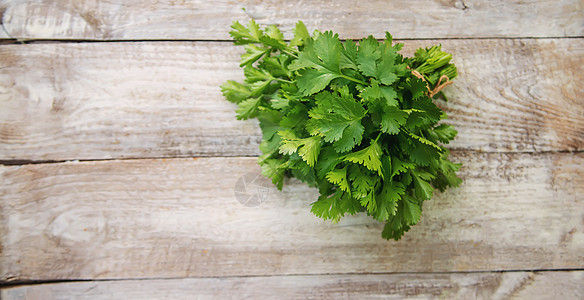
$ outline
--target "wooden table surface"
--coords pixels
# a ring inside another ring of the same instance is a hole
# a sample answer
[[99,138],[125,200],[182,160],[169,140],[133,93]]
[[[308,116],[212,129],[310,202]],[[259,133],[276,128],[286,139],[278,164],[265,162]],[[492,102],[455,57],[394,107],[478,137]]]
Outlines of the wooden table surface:
[[[5,299],[241,299],[443,298],[448,299],[584,299],[584,0],[493,1],[451,0],[226,1],[0,0],[0,298]],[[423,220],[398,242],[381,239],[381,224],[363,215],[345,217],[338,225],[318,219],[308,211],[318,192],[294,180],[287,180],[282,193],[260,175],[256,160],[261,136],[256,120],[236,121],[234,105],[224,100],[218,86],[226,80],[244,78],[238,62],[242,49],[232,44],[227,33],[232,20],[246,21],[252,18],[262,25],[279,24],[288,39],[296,20],[303,20],[309,29],[334,30],[344,39],[359,38],[372,34],[380,39],[386,29],[405,45],[403,53],[411,55],[416,48],[441,43],[444,50],[452,53],[460,75],[445,92],[450,102],[441,104],[460,133],[450,147],[454,161],[463,163],[461,187],[438,194],[424,205]],[[256,202],[245,202],[243,196],[255,197]]]

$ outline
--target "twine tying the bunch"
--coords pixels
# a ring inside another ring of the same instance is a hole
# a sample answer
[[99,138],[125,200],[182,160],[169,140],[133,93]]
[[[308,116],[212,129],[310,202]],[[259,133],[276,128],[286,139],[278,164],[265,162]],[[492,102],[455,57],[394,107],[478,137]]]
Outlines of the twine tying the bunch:
[[[422,74],[415,70],[411,70],[409,66],[406,68],[410,69],[412,74],[413,75],[418,78],[419,78],[425,82],[428,90],[429,96],[431,98],[438,93],[444,88],[449,85],[453,83],[453,81],[450,81],[447,75],[442,75],[439,79],[436,85],[433,89],[430,89],[429,83],[425,79]],[[441,82],[444,81],[445,79],[445,82]]]

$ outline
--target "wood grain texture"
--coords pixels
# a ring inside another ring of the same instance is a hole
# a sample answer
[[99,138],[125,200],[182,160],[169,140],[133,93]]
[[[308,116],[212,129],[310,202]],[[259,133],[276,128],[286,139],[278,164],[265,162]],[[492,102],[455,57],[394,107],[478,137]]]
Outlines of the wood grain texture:
[[21,39],[159,40],[164,39],[187,39],[208,40],[229,39],[227,32],[233,20],[245,21],[254,17],[261,25],[278,24],[289,34],[298,20],[303,20],[310,29],[332,30],[342,33],[342,38],[359,38],[372,34],[382,39],[386,29],[399,38],[528,37],[553,37],[582,36],[584,32],[584,3],[580,0],[494,1],[464,0],[437,0],[433,1],[411,0],[401,0],[385,1],[381,0],[301,1],[274,0],[262,1],[251,0],[187,1],[152,1],[146,2],[137,0],[121,1],[87,0],[80,1],[54,0],[1,0],[0,6],[3,10],[2,20],[6,33],[11,37]]
[[[191,43],[102,43],[7,45],[0,47],[0,88],[0,160],[28,160],[32,161],[90,159],[208,156],[251,156],[259,154],[260,130],[255,120],[237,121],[234,113],[236,106],[225,101],[218,86],[228,79],[242,79],[242,70],[237,66],[241,49],[228,43],[199,42]],[[449,103],[439,102],[450,117],[448,121],[457,127],[459,135],[449,147],[456,149],[498,152],[579,151],[584,149],[584,104],[583,73],[580,69],[584,62],[584,39],[549,40],[474,40],[406,41],[404,52],[409,55],[419,47],[442,43],[445,50],[453,52],[460,74],[454,85],[446,88]]]
[[[510,154],[455,152],[453,160],[464,164],[460,174],[465,180],[462,186],[437,195],[424,204],[423,220],[398,242],[382,240],[380,233],[383,225],[364,215],[346,217],[338,224],[322,221],[309,212],[310,203],[316,199],[317,192],[296,181],[286,182],[283,192],[276,191],[262,176],[252,181],[260,172],[255,158],[216,158],[82,162],[1,167],[0,207],[1,279],[9,281],[19,280],[163,278],[214,276],[415,272],[521,270],[584,268],[584,153]],[[243,175],[247,181],[247,187],[240,181]]]
[[582,299],[584,295],[584,272],[580,271],[570,272],[529,272],[450,274],[411,274],[355,275],[285,276],[250,277],[196,278],[183,279],[104,281],[45,284],[4,289],[0,291],[3,300],[19,300],[102,299],[265,299],[448,299],[486,299],[490,300],[509,299]]

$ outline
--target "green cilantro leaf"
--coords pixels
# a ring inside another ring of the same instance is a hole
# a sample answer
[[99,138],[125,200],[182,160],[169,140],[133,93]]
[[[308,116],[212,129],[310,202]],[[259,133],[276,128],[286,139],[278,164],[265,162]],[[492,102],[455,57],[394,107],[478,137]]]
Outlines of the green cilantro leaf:
[[312,167],[314,166],[317,160],[318,156],[320,152],[321,144],[321,138],[318,136],[314,136],[306,138],[297,138],[295,134],[289,130],[284,131],[280,131],[279,133],[282,139],[282,143],[279,149],[280,153],[289,155],[295,152],[297,152],[308,165]]
[[400,132],[400,126],[405,124],[406,120],[407,120],[408,114],[396,107],[391,106],[383,107],[383,111],[381,115],[381,131],[390,134],[396,134]]
[[375,212],[377,208],[377,203],[375,195],[375,192],[371,189],[365,196],[360,199],[360,202],[361,206],[365,207],[368,213],[371,214],[375,213]]
[[411,93],[412,97],[413,100],[418,99],[425,96],[425,94],[428,90],[427,85],[425,82],[418,78],[413,76],[408,78],[407,78],[404,83],[407,90]]
[[392,172],[391,177],[401,174],[416,167],[416,163],[403,161],[396,157],[393,157],[391,161],[392,167]]
[[311,39],[310,35],[303,22],[299,21],[296,25],[294,31],[294,38],[290,41],[290,46],[301,46],[303,45],[305,40]]
[[326,70],[307,69],[300,71],[300,75],[297,81],[299,87],[299,91],[305,96],[313,94],[318,92],[322,90],[329,84],[331,80],[340,77],[338,74],[333,73]]
[[358,68],[364,75],[376,78],[380,83],[387,85],[392,85],[398,77],[396,73],[396,66],[395,61],[397,57],[397,54],[394,48],[385,44],[380,45],[373,36],[369,36],[369,37],[360,41],[360,46],[357,55]]
[[422,213],[421,208],[417,201],[413,198],[407,195],[403,195],[402,200],[404,204],[403,209],[403,218],[408,225],[413,225],[417,224],[420,220],[421,216]]
[[321,195],[316,202],[312,203],[311,211],[317,216],[325,220],[329,219],[336,223],[339,221],[342,216],[344,216],[344,212],[340,206],[341,197],[345,194],[341,192],[337,192],[331,196]]
[[432,198],[434,188],[430,184],[428,181],[433,179],[436,177],[428,172],[420,171],[411,171],[412,176],[414,184],[414,190],[415,194],[418,199],[424,199],[424,200]]
[[283,127],[279,126],[279,121],[282,117],[280,112],[276,110],[264,110],[259,113],[257,118],[258,118],[262,132],[263,140],[269,140]]
[[326,175],[329,171],[333,170],[340,161],[339,157],[336,155],[336,151],[331,147],[325,147],[321,149],[321,153],[317,162],[316,167],[317,175],[319,179],[324,179]]
[[316,40],[308,39],[304,41],[305,45],[303,50],[295,61],[289,65],[289,70],[293,70],[305,69],[299,72],[298,85],[300,91],[305,97],[323,90],[333,79],[343,76],[340,70],[341,43],[337,35],[329,31],[316,38]]
[[336,193],[331,196],[321,195],[316,202],[312,203],[311,211],[317,216],[326,220],[329,219],[336,224],[345,213],[354,214],[360,211],[360,206],[359,202],[354,199],[347,193],[341,191],[337,191]]
[[241,56],[241,60],[240,67],[247,66],[251,65],[252,64],[270,52],[271,48],[259,47],[255,45],[251,44],[249,45],[245,45],[244,47],[246,51],[246,53]]
[[452,125],[442,124],[428,131],[428,133],[434,136],[438,140],[443,143],[448,143],[452,140],[454,139],[458,132],[456,131]]
[[226,81],[221,87],[221,91],[228,101],[235,103],[238,103],[250,97],[251,95],[251,90],[245,85],[238,82],[231,80]]
[[347,167],[344,167],[340,169],[335,169],[327,173],[326,177],[329,182],[334,184],[338,186],[339,188],[345,192],[350,192],[350,188],[349,185],[347,178]]
[[282,33],[280,31],[277,26],[273,25],[271,25],[267,27],[265,31],[265,35],[259,37],[260,42],[266,45],[279,49],[286,49],[287,45],[284,41],[284,37]]
[[316,96],[316,101],[317,106],[311,110],[308,114],[310,118],[306,124],[306,128],[311,135],[323,135],[325,142],[334,142],[334,146],[337,152],[345,152],[352,149],[356,145],[360,144],[363,136],[364,130],[361,120],[365,115],[366,112],[362,105],[355,100],[352,96],[348,95],[341,96],[336,93],[322,92]]
[[239,103],[239,107],[236,111],[238,120],[245,119],[243,120],[248,119],[256,116],[258,112],[258,108],[261,100],[261,97],[256,98],[251,98],[244,100]]
[[273,184],[275,184],[278,189],[282,191],[284,177],[285,165],[285,161],[280,159],[268,159],[263,161],[263,164],[261,165],[262,171],[261,171],[263,176],[267,177],[272,179]]
[[385,99],[385,106],[391,106],[396,107],[398,106],[397,93],[392,87],[388,86],[380,86],[376,80],[371,80],[371,86],[366,87],[361,93],[361,97],[365,100],[372,102],[378,99]]
[[377,178],[374,176],[368,174],[368,172],[364,172],[359,165],[351,165],[349,168],[349,179],[352,185],[352,195],[356,198],[362,198],[367,196],[374,187],[377,182]]
[[251,19],[247,28],[235,20],[231,27],[233,30],[228,33],[235,39],[235,45],[241,45],[253,43],[260,43],[260,38],[263,34],[259,27],[257,23],[253,19]]
[[377,140],[371,142],[370,146],[356,152],[351,153],[344,156],[344,160],[354,163],[360,164],[366,167],[366,168],[379,174],[379,176],[383,177],[381,163],[380,159],[382,154],[381,146]]
[[383,187],[380,193],[377,197],[380,201],[378,201],[378,206],[375,214],[373,214],[374,218],[380,221],[386,221],[392,216],[396,214],[398,203],[405,191],[404,186],[400,182],[388,181],[383,182]]

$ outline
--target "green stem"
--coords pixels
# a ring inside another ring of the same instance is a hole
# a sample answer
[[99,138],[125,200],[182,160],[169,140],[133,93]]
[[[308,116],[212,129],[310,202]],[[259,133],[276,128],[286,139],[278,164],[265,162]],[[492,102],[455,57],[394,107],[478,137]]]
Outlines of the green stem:
[[378,139],[380,138],[382,133],[380,132],[376,138],[373,143],[377,143]]
[[366,82],[353,78],[352,77],[341,74],[340,76],[345,79],[358,83],[365,85],[369,85]]
[[294,83],[291,81],[279,78],[274,78],[275,80],[286,83]]
[[295,54],[287,50],[281,49],[280,50],[280,51],[292,57],[297,58],[299,57]]

